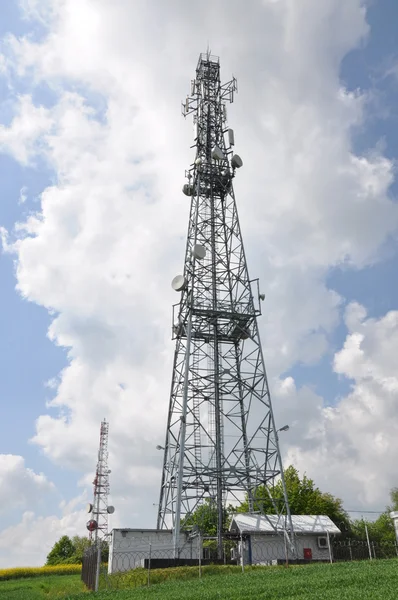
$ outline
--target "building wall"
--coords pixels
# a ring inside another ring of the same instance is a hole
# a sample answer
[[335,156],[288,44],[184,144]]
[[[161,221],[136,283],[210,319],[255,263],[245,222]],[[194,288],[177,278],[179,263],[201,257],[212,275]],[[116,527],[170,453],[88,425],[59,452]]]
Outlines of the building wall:
[[392,519],[394,524],[396,539],[398,543],[398,511],[393,511],[395,512],[390,512],[390,516]]
[[[126,530],[114,529],[112,533],[109,556],[108,573],[123,572],[142,566],[145,559],[152,558],[159,558],[170,559],[174,557],[173,540],[172,531],[166,530],[161,531],[155,530]],[[198,558],[198,549],[196,540],[190,540],[183,532],[180,536],[180,558]]]
[[[252,534],[250,537],[250,546],[248,539],[244,544],[243,556],[246,564],[250,564],[250,557],[252,564],[272,564],[273,561],[286,559],[286,549],[284,540],[282,536],[262,534]],[[308,534],[304,535],[296,536],[297,558],[304,559],[304,548],[310,548],[312,552],[312,560],[329,560],[329,548],[318,548],[318,540],[319,534],[315,535]],[[288,557],[291,561],[294,557],[288,548]]]

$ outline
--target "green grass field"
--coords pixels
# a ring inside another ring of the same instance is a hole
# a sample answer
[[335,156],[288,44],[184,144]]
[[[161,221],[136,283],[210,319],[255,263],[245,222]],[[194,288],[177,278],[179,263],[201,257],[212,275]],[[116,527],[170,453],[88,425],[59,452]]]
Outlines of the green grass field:
[[46,599],[51,600],[55,599],[62,600],[76,594],[81,598],[87,598],[86,593],[82,593],[85,589],[84,585],[81,581],[80,575],[49,575],[29,578],[13,579],[0,582],[0,600],[41,600]]
[[[253,598],[264,600],[395,600],[398,596],[398,559],[346,563],[298,566],[293,566],[287,569],[283,567],[256,568],[248,570],[243,574],[238,572],[208,575],[200,579],[180,579],[134,589],[102,592],[94,596],[97,600],[187,600],[245,600]],[[87,593],[80,593],[83,587],[78,576],[74,575],[54,576],[50,576],[0,582],[0,600],[62,600],[87,600]]]

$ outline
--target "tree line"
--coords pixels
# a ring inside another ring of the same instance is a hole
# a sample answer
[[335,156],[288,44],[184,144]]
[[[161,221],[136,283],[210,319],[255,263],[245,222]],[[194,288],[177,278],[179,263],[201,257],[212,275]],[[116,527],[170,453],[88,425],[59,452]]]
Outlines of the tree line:
[[[390,505],[373,521],[365,519],[351,519],[343,506],[342,500],[327,492],[323,492],[315,485],[314,481],[306,476],[300,477],[298,470],[290,465],[284,472],[285,479],[291,514],[296,515],[327,515],[342,532],[340,539],[353,539],[366,541],[366,527],[372,541],[380,543],[391,543],[395,541],[395,534],[394,525],[389,515],[390,511],[398,511],[398,488],[393,488],[390,493]],[[88,537],[75,536],[71,538],[63,535],[55,544],[47,557],[46,565],[71,564],[78,564],[82,562],[84,552],[90,547],[91,543]],[[217,508],[214,502],[209,498],[190,515],[185,517],[180,524],[182,529],[190,530],[196,526],[205,535],[210,537],[217,535]],[[275,509],[264,486],[259,486],[256,490],[254,496],[255,510],[265,514],[275,514]],[[248,513],[248,503],[247,498],[238,506],[229,506],[224,509],[224,529],[228,530],[233,513]],[[283,489],[280,481],[275,485],[273,496],[276,506],[282,506],[284,502]],[[107,542],[103,542],[103,560],[107,561],[109,549]]]
[[[87,536],[75,536],[71,538],[65,534],[56,542],[47,556],[45,566],[53,566],[63,564],[82,564],[84,553],[93,543]],[[109,552],[109,544],[105,541],[101,541],[102,551],[102,560],[107,563]]]
[[[398,488],[392,489],[390,493],[390,503],[375,521],[362,518],[352,520],[343,506],[342,500],[327,492],[323,492],[315,485],[314,481],[306,476],[300,477],[298,470],[290,465],[284,472],[286,486],[290,509],[292,515],[327,515],[341,531],[340,540],[349,538],[366,541],[366,526],[370,537],[375,542],[395,542],[395,536],[394,525],[389,515],[390,511],[398,511]],[[195,525],[204,535],[217,536],[217,507],[211,499],[207,499],[205,503],[198,507],[193,513],[182,520],[181,527],[187,529],[192,529]],[[275,486],[273,492],[274,506],[264,486],[259,486],[255,491],[253,499],[255,510],[263,514],[275,514],[275,505],[279,508],[283,507],[284,501],[282,484],[280,480]],[[224,509],[224,530],[228,529],[233,514],[249,512],[248,498],[238,506],[229,506]]]

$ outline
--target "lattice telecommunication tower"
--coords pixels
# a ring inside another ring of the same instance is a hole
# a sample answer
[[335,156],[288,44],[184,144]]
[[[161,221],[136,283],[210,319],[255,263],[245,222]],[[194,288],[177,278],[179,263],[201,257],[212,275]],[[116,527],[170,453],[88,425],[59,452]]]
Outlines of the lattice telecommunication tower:
[[108,498],[110,489],[109,480],[110,471],[108,467],[108,443],[109,425],[105,419],[101,422],[100,433],[100,440],[97,465],[95,478],[93,482],[94,490],[93,503],[88,505],[87,510],[91,514],[91,518],[87,524],[90,540],[95,542],[105,540],[108,535],[108,516],[114,512],[114,507],[108,505]]
[[226,102],[232,102],[238,85],[235,78],[221,85],[219,59],[208,52],[200,56],[190,94],[183,106],[183,116],[193,114],[195,160],[186,173],[187,181],[182,191],[191,198],[188,234],[183,275],[173,278],[172,287],[181,294],[180,302],[173,307],[173,338],[176,342],[164,457],[157,528],[173,528],[175,556],[179,553],[181,519],[192,513],[207,500],[216,508],[218,557],[222,557],[223,517],[226,504],[239,502],[247,496],[250,512],[259,511],[254,499],[257,486],[265,485],[270,497],[277,479],[281,478],[284,491],[283,505],[274,502],[274,512],[280,515],[279,523],[294,550],[293,532],[276,429],[257,322],[263,297],[259,292],[258,281],[249,279],[233,187],[236,170],[242,166],[242,159],[233,152],[234,132],[227,127]]

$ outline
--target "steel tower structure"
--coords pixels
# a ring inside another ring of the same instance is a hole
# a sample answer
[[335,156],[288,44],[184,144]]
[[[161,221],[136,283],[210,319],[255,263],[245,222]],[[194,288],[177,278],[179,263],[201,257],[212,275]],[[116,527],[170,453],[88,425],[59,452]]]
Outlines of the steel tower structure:
[[183,275],[174,278],[172,286],[181,296],[180,302],[173,307],[173,335],[175,350],[157,525],[158,529],[173,527],[174,555],[178,557],[181,519],[195,511],[207,498],[217,510],[217,555],[222,556],[223,517],[226,503],[242,500],[247,495],[250,513],[256,511],[255,491],[258,486],[265,486],[270,498],[277,478],[282,478],[284,494],[283,506],[274,503],[274,510],[278,515],[290,547],[294,549],[293,532],[277,435],[256,317],[261,314],[258,280],[250,281],[245,256],[232,182],[237,169],[242,166],[241,158],[233,153],[234,133],[226,125],[226,102],[232,102],[237,86],[235,78],[225,84],[221,84],[219,59],[209,53],[200,55],[190,95],[183,104],[183,116],[193,114],[195,159],[186,174],[187,181],[182,190],[191,200],[188,232]]
[[93,503],[88,505],[88,512],[92,513],[91,520],[87,523],[90,539],[96,543],[106,539],[108,532],[108,515],[113,513],[114,509],[108,505],[108,499],[110,488],[109,483],[108,452],[108,444],[109,424],[105,419],[101,422],[100,431],[100,440],[95,478],[93,482],[94,488]]

